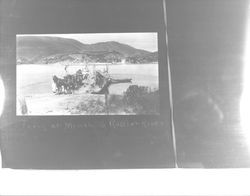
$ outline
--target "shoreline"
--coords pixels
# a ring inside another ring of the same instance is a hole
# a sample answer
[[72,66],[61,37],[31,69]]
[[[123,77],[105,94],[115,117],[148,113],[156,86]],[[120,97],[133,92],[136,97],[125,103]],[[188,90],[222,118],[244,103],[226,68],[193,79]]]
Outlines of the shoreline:
[[[157,65],[160,63],[158,62],[154,62],[150,63],[133,63],[135,64],[131,63],[114,63],[116,64],[110,63],[91,63],[87,64],[88,67],[89,66],[113,66],[126,65],[130,66],[131,65]],[[62,63],[57,62],[59,63],[43,64],[37,64],[39,63],[33,64],[16,64],[16,66],[23,66],[27,65],[32,66],[30,65],[37,66],[63,66],[68,65],[69,67],[72,66],[86,66],[87,65],[85,63],[64,63],[60,62]]]

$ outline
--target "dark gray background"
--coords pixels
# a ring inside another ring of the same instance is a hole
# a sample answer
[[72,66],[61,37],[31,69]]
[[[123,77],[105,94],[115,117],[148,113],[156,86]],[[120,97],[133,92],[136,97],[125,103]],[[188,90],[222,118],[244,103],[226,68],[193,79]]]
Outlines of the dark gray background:
[[[249,0],[168,0],[167,5],[170,59],[172,75],[176,133],[177,137],[177,141],[178,163],[180,167],[250,167],[250,156],[247,139],[240,125],[240,103],[242,88],[243,63],[246,33],[247,15]],[[215,106],[220,110],[224,117],[222,120]]]
[[[2,143],[3,167],[20,168],[55,169],[132,168],[157,168],[174,166],[174,160],[170,127],[168,84],[167,71],[165,31],[162,1],[140,0],[64,0],[27,0],[9,1],[1,0],[1,61],[2,59],[1,70],[7,93],[5,110],[1,118]],[[98,33],[106,33],[118,32],[157,32],[159,49],[159,68],[161,116],[94,116],[28,117],[15,117],[15,93],[16,51],[15,47],[16,41],[16,34],[33,34]],[[121,128],[109,124],[111,123],[120,123]]]

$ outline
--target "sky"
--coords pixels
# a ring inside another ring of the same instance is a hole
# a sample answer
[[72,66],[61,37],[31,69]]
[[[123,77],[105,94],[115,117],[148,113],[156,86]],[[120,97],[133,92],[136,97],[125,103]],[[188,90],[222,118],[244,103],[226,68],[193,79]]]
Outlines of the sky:
[[158,51],[158,47],[157,34],[156,32],[148,32],[146,33],[103,33],[89,34],[91,33],[85,34],[32,34],[18,35],[21,36],[47,36],[56,37],[69,38],[77,40],[85,44],[91,44],[101,42],[112,41],[116,41],[125,44],[127,44],[135,48],[140,49],[146,50],[152,52]]

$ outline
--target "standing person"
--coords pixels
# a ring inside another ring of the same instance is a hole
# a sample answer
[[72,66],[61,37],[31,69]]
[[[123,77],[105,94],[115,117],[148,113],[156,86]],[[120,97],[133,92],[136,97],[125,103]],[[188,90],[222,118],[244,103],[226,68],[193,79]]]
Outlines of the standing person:
[[17,114],[20,115],[24,115],[28,114],[28,109],[26,101],[24,96],[18,96],[17,107]]
[[52,79],[52,84],[51,85],[53,94],[54,92],[55,94],[58,90],[56,85],[54,81]]
[[89,73],[89,71],[88,64],[86,63],[84,68],[82,70],[85,74]]
[[68,73],[68,69],[69,65],[67,65],[69,64],[65,65],[64,69],[67,77]]

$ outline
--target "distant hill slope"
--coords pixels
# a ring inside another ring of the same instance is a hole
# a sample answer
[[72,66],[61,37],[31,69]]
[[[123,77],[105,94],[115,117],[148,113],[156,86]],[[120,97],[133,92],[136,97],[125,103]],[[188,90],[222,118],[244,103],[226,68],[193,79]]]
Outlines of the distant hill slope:
[[87,57],[89,61],[96,62],[108,62],[113,60],[118,63],[121,59],[130,57],[135,56],[139,57],[142,56],[152,56],[153,53],[143,50],[137,49],[128,45],[113,41],[96,43],[94,44],[84,44],[76,40],[72,39],[55,37],[43,36],[17,36],[17,64],[28,63],[53,63],[62,61],[66,60],[73,61],[81,61],[81,57]]
[[158,52],[152,52],[152,53],[140,55],[133,55],[126,58],[126,61],[132,63],[138,64],[143,63],[148,63],[157,62],[158,60]]
[[102,42],[94,44],[89,45],[89,47],[88,51],[106,51],[111,52],[115,51],[120,53],[126,57],[128,56],[137,55],[142,55],[149,54],[150,52],[143,50],[137,49],[125,44],[122,44],[118,42],[112,41],[108,42]]
[[21,37],[17,37],[17,57],[19,58],[23,58],[29,61],[37,61],[41,59],[42,58],[53,55],[60,54],[74,53],[82,51],[85,47],[85,45],[80,42],[76,41],[77,40],[63,38],[53,37],[47,37],[27,36],[23,36]]
[[43,64],[50,64],[64,61],[76,63],[82,63],[83,61],[82,56],[87,62],[100,63],[105,63],[105,62],[109,63],[122,62],[120,61],[124,58],[123,55],[118,52],[114,51],[111,52],[105,51],[92,52],[88,51],[88,52],[77,53],[67,54],[60,54],[52,55],[41,59],[36,63]]

